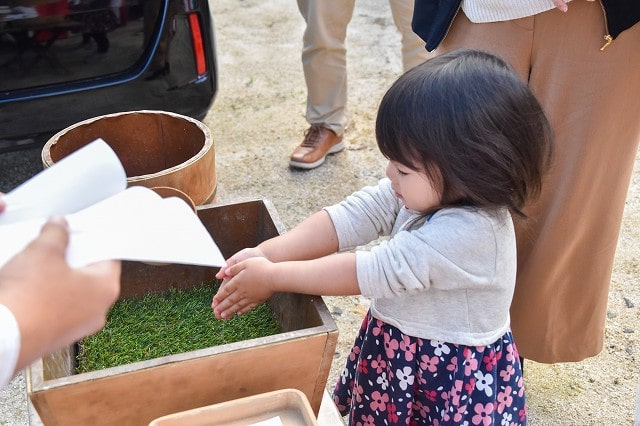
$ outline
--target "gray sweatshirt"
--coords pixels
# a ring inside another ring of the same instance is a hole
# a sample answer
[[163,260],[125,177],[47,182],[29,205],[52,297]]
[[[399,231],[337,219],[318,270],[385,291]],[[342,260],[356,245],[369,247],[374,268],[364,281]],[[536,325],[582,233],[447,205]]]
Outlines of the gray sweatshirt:
[[[340,252],[356,248],[357,281],[362,295],[371,299],[371,312],[374,317],[398,328],[404,333],[416,337],[472,346],[483,346],[494,342],[509,330],[509,309],[514,290],[516,271],[516,247],[514,229],[510,214],[506,209],[491,211],[466,207],[440,209],[427,220],[421,213],[406,209],[392,190],[390,180],[385,178],[375,186],[366,187],[348,197],[341,203],[325,208],[332,220],[338,236]],[[390,236],[368,250],[360,248],[382,236]]]

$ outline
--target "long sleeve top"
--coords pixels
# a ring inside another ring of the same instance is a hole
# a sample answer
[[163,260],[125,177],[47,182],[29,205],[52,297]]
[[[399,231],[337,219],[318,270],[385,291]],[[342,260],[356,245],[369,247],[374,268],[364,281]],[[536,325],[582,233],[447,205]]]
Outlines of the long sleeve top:
[[[343,202],[326,208],[336,229],[340,251],[356,249],[356,267],[358,284],[362,295],[371,299],[371,312],[373,316],[400,329],[404,333],[416,337],[472,346],[492,344],[510,328],[509,309],[515,285],[516,265],[516,244],[512,219],[508,210],[490,211],[465,207],[441,209],[428,218],[417,212],[406,209],[392,190],[390,180],[385,178],[376,186],[366,187],[346,198]],[[382,236],[389,236],[368,250],[361,247]]]
[[12,378],[17,362],[20,349],[20,334],[17,322],[12,312],[4,305],[0,304],[0,388],[6,386]]
[[502,0],[462,0],[461,7],[465,14],[471,21],[476,23],[485,22],[495,22],[516,19],[535,15],[555,8],[554,3],[550,0],[510,0],[506,1]]

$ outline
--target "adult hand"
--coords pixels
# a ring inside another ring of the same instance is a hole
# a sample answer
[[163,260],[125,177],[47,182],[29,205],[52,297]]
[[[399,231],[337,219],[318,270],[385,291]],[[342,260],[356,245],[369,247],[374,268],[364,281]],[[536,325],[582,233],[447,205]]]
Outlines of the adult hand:
[[254,308],[269,298],[273,293],[270,277],[275,273],[274,269],[276,265],[263,257],[252,257],[229,267],[229,275],[233,276],[221,286],[217,293],[214,297],[211,306],[217,319],[229,319],[235,314],[242,314],[247,312]]
[[568,6],[565,0],[552,0],[552,1],[556,8],[563,12],[565,12],[568,10]]
[[68,266],[65,257],[69,235],[66,221],[62,218],[56,218],[48,221],[43,227],[38,237],[0,269],[0,303],[4,304],[13,314],[19,326],[21,338],[21,347],[16,370],[20,370],[34,360],[100,330],[105,324],[107,311],[119,296],[121,265],[120,261],[103,261],[81,268],[74,269]]

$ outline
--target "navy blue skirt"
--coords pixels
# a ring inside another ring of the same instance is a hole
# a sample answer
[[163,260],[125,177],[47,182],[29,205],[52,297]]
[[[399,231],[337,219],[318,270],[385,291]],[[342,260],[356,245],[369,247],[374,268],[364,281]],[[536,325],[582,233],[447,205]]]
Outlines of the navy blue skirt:
[[522,369],[517,350],[510,331],[491,345],[478,347],[459,345],[433,340],[425,340],[403,334],[400,330],[372,317],[370,311],[365,318],[340,378],[337,382],[332,398],[343,416],[348,416],[349,425],[522,425],[526,424],[526,408]]

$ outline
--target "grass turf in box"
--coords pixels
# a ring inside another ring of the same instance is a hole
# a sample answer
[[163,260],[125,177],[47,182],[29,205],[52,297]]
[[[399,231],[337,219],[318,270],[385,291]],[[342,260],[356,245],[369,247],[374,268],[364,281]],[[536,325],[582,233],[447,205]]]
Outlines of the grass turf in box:
[[76,357],[76,373],[83,373],[135,362],[261,337],[269,336],[281,332],[269,306],[265,303],[242,316],[236,316],[229,320],[223,321],[216,320],[210,307],[212,297],[220,286],[219,282],[208,283],[189,289],[170,289],[162,293],[149,293],[138,299],[119,300],[109,311],[105,327],[99,332],[82,340],[79,344],[79,351]]

